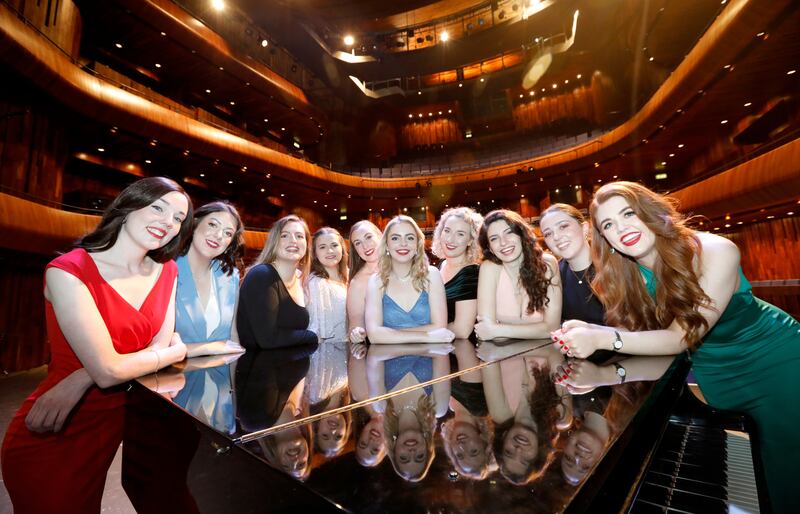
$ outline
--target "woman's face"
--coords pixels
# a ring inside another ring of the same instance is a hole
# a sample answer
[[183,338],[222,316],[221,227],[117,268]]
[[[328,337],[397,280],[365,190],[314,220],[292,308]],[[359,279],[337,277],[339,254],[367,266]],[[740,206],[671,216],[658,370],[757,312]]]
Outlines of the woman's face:
[[289,261],[295,263],[299,262],[305,255],[307,250],[307,244],[306,235],[304,227],[301,223],[295,221],[291,221],[282,228],[278,245],[276,260]]
[[531,464],[538,455],[538,438],[536,433],[526,426],[519,424],[514,424],[506,434],[503,444],[503,466],[508,473],[519,476],[527,475]]
[[226,251],[232,241],[236,231],[236,221],[232,215],[226,211],[212,212],[200,219],[194,231],[191,246],[192,250],[205,258],[210,260],[217,257]]
[[408,476],[416,477],[421,475],[425,469],[428,458],[426,442],[420,430],[410,429],[402,432],[398,435],[395,447],[395,463],[399,471]]
[[304,475],[308,465],[309,455],[309,450],[307,442],[298,432],[295,437],[288,438],[284,440],[279,440],[277,446],[278,460],[282,470],[291,475],[296,477]]
[[355,451],[357,455],[359,462],[367,466],[374,466],[382,460],[385,454],[385,448],[383,424],[382,418],[377,417],[370,420],[365,426],[361,433],[357,442]]
[[591,431],[587,429],[581,429],[575,433],[569,438],[563,454],[561,462],[563,474],[568,481],[573,484],[577,484],[582,481],[597,462],[602,455],[605,446],[604,441]]
[[325,268],[336,268],[341,260],[343,255],[343,249],[341,245],[340,238],[334,234],[324,234],[316,237],[314,251],[317,259]]
[[487,228],[487,237],[491,251],[498,259],[504,263],[511,263],[522,257],[522,244],[521,237],[513,232],[509,224],[504,220],[498,220],[491,223]]
[[595,216],[600,232],[609,244],[617,251],[638,261],[651,258],[656,250],[655,248],[656,236],[642,221],[623,197],[619,196],[614,196],[598,206]]
[[364,226],[354,231],[351,237],[351,245],[362,259],[366,262],[371,263],[377,262],[379,256],[377,250],[380,234],[375,231],[374,227],[365,224]]
[[387,237],[387,246],[391,259],[396,262],[403,263],[410,262],[415,256],[417,251],[418,239],[416,231],[412,225],[406,222],[400,222],[393,225],[389,230]]
[[135,243],[149,251],[157,249],[166,245],[179,233],[181,225],[187,216],[188,208],[188,201],[185,195],[179,192],[170,192],[159,198],[147,206],[129,213],[125,219],[121,230],[125,232]]
[[554,211],[543,218],[540,223],[540,227],[546,244],[553,254],[560,258],[565,259],[569,261],[579,255],[584,249],[588,249],[588,245],[584,226],[571,216],[561,211]]
[[471,228],[469,223],[457,216],[449,216],[444,225],[440,236],[442,249],[446,259],[453,259],[458,258],[465,254],[472,241]]
[[481,438],[479,430],[473,425],[469,423],[458,422],[454,424],[449,443],[452,449],[452,453],[459,466],[466,472],[473,473],[480,471],[487,466],[486,442]]
[[317,443],[320,449],[326,453],[338,453],[346,442],[345,436],[347,427],[346,420],[342,414],[323,418],[318,424],[316,433]]

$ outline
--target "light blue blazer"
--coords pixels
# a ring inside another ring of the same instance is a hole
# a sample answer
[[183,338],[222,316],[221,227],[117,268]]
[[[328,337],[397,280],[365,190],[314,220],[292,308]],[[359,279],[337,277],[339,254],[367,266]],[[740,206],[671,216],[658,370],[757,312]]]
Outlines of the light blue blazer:
[[176,297],[176,329],[184,343],[197,343],[230,339],[235,305],[239,289],[239,272],[235,269],[230,276],[223,273],[218,261],[212,261],[212,274],[217,287],[217,294],[220,307],[220,325],[212,332],[210,339],[206,334],[206,321],[192,275],[187,256],[181,256],[176,259],[178,267],[178,273]]

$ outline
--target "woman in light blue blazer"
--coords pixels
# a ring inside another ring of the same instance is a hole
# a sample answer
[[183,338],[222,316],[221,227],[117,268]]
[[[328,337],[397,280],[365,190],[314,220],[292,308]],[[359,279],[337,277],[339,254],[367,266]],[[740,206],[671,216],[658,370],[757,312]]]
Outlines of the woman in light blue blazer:
[[176,331],[187,346],[187,357],[233,353],[245,351],[238,343],[232,340],[232,328],[239,288],[239,273],[237,266],[244,251],[242,222],[237,210],[230,203],[218,201],[207,204],[196,210],[193,219],[194,226],[192,240],[181,256],[176,259],[178,266],[178,282],[176,296]]

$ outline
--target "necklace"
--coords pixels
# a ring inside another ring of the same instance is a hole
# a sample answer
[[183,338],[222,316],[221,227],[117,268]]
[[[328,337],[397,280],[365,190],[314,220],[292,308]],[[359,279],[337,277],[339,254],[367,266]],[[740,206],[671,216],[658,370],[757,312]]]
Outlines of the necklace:
[[411,273],[409,270],[409,272],[406,276],[401,278],[393,271],[392,272],[393,276],[399,281],[402,283],[407,283],[412,277],[411,278]]
[[568,267],[572,273],[575,277],[579,285],[583,284],[584,280],[586,280],[586,275],[589,269],[589,268],[582,270],[580,275],[568,265]]

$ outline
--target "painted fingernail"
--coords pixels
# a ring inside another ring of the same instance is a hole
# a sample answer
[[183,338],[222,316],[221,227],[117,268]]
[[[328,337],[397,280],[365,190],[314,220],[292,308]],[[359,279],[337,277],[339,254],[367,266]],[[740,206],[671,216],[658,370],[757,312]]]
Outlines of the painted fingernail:
[[568,377],[568,376],[569,375],[565,374],[560,378],[565,379],[569,378]]

